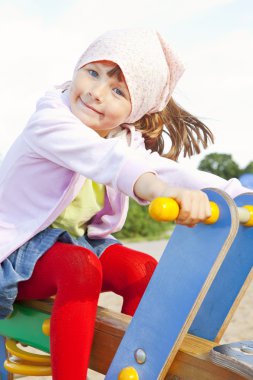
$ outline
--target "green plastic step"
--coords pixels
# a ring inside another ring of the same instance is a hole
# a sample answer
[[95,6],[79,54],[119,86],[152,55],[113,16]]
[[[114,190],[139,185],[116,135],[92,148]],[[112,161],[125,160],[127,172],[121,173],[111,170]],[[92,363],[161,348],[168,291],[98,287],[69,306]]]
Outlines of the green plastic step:
[[50,352],[50,346],[49,337],[45,335],[42,330],[42,325],[45,320],[50,318],[50,314],[45,312],[40,311],[26,306],[20,303],[14,303],[14,310],[10,317],[6,319],[0,321],[0,335],[8,337],[18,341],[22,343],[33,347],[48,353]]

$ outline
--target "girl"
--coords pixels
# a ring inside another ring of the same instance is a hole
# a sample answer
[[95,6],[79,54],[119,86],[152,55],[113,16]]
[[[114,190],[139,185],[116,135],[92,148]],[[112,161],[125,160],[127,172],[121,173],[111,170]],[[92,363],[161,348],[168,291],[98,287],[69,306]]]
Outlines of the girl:
[[[101,291],[112,291],[124,297],[122,312],[133,315],[156,265],[156,261],[148,255],[126,248],[110,235],[121,229],[126,219],[129,195],[141,204],[146,204],[158,196],[174,197],[180,203],[180,212],[177,223],[192,226],[210,216],[210,207],[207,197],[200,189],[211,186],[220,188],[228,192],[232,197],[246,191],[236,179],[227,181],[207,173],[187,169],[176,162],[181,151],[190,156],[214,138],[204,124],[178,106],[171,98],[175,85],[183,73],[183,67],[169,46],[156,31],[143,29],[109,31],[92,43],[80,58],[75,68],[72,81],[48,92],[38,101],[36,110],[6,156],[0,170],[0,255],[1,261],[0,284],[0,317],[4,318],[11,313],[14,300],[45,298],[56,295],[51,320],[51,347],[53,380],[86,379],[98,298]],[[162,132],[164,128],[173,143],[169,153],[163,156],[164,145]],[[70,341],[76,342],[72,347]]]

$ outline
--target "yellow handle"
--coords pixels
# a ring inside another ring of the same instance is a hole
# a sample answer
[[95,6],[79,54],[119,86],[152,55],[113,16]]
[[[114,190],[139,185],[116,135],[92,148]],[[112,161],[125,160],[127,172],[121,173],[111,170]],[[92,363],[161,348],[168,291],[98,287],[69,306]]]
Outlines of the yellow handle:
[[218,205],[214,202],[210,201],[211,212],[211,216],[210,217],[206,219],[204,223],[207,224],[212,224],[216,223],[216,222],[219,218],[220,213]]
[[118,380],[139,380],[139,376],[138,373],[134,367],[124,367],[120,372],[118,376]]
[[177,202],[174,199],[166,197],[160,197],[155,199],[150,203],[149,208],[149,213],[152,218],[157,221],[173,221],[177,219],[179,212],[179,206]]
[[[173,198],[160,197],[155,199],[150,203],[149,208],[149,213],[152,218],[157,221],[175,221],[179,214],[179,205]],[[245,205],[245,206],[237,208],[239,217],[239,221],[245,226],[253,226],[253,205]],[[214,224],[219,218],[220,213],[218,205],[214,202],[210,201],[211,212],[211,216],[205,220],[204,224]]]
[[[149,213],[152,218],[157,221],[175,221],[177,218],[179,214],[179,205],[173,198],[160,197],[155,199],[150,203],[149,208]],[[210,217],[206,219],[205,224],[213,224],[218,220],[219,216],[219,208],[216,203],[215,203],[211,201],[210,203],[211,209],[211,215]]]
[[[239,209],[244,209],[248,211],[249,216],[248,220],[244,221],[246,220],[243,221],[244,226],[253,226],[253,206],[251,205],[245,205],[241,208]],[[240,216],[240,211],[239,214]]]

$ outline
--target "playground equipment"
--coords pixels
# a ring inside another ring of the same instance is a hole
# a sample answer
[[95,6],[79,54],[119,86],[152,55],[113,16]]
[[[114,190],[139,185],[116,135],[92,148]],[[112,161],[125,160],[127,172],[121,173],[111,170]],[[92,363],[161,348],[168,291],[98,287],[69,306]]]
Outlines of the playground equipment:
[[[237,380],[245,378],[253,379],[253,373],[234,372],[237,367],[224,368],[212,362],[210,353],[220,340],[251,278],[253,258],[251,244],[253,236],[253,194],[244,194],[233,200],[221,191],[211,189],[205,191],[213,203],[214,213],[207,224],[200,223],[193,229],[177,225],[172,235],[133,318],[101,308],[98,309],[94,340],[90,364],[90,368],[107,375],[105,380],[154,380],[158,379],[177,380],[205,380],[222,379]],[[21,302],[15,304],[12,316],[8,319],[0,321],[0,366],[1,380],[10,380],[13,373],[38,376],[50,374],[50,356],[29,354],[16,345],[17,341],[49,353],[49,321],[53,300]],[[173,206],[173,201],[160,200],[150,206],[150,213],[156,212],[156,218],[169,220],[164,208],[168,210],[172,207],[173,219],[177,218],[178,206]],[[162,215],[157,210],[162,205]],[[8,337],[5,346],[3,337]]]

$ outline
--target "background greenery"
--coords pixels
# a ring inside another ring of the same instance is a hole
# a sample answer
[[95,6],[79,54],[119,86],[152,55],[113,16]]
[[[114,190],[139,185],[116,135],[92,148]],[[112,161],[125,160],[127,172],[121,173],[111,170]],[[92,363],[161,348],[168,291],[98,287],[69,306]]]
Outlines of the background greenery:
[[[148,214],[148,207],[144,206],[141,206],[131,199],[130,200],[130,206],[126,222],[122,230],[114,235],[116,237],[120,240],[129,240],[133,241],[144,240],[157,240],[169,237],[174,227],[174,223],[158,222],[154,221]],[[213,153],[206,156],[200,163],[198,168],[201,170],[213,173],[225,179],[238,178],[243,174],[248,173],[253,173],[253,161],[248,164],[245,168],[240,168],[236,162],[235,162],[230,154]]]
[[148,210],[148,206],[142,206],[136,203],[134,200],[130,199],[128,216],[125,224],[122,230],[114,234],[115,237],[120,240],[129,240],[133,241],[146,240],[155,240],[159,239],[168,238],[173,230],[174,224],[170,222],[158,222],[152,219],[149,215]]
[[213,153],[206,156],[200,163],[198,168],[201,170],[213,173],[225,179],[235,178],[239,178],[242,174],[249,173],[253,174],[253,160],[244,168],[240,168],[238,164],[235,162],[230,154]]

